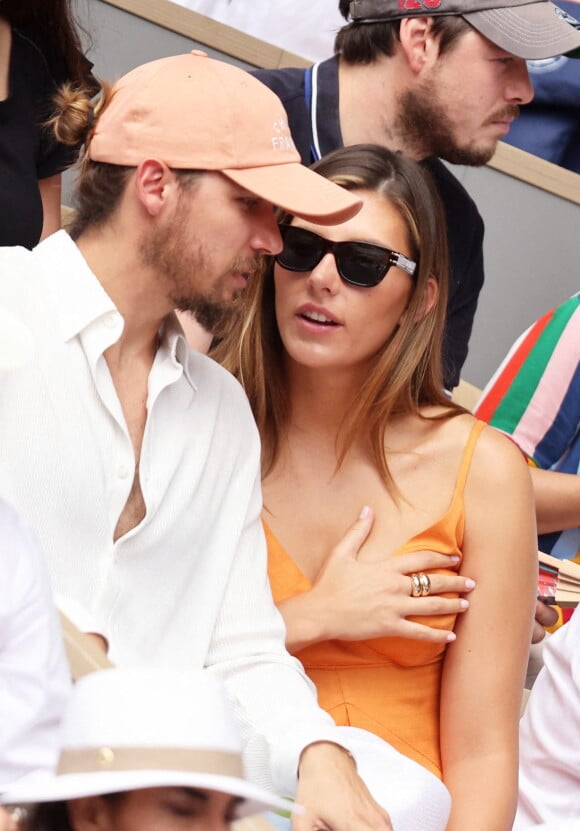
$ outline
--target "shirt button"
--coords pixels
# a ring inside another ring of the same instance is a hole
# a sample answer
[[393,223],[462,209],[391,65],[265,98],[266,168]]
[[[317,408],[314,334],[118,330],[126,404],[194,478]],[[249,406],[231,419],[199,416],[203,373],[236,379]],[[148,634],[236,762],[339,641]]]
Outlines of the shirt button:
[[122,479],[126,479],[128,477],[129,473],[128,467],[124,465],[120,465],[117,469],[117,474],[118,478]]

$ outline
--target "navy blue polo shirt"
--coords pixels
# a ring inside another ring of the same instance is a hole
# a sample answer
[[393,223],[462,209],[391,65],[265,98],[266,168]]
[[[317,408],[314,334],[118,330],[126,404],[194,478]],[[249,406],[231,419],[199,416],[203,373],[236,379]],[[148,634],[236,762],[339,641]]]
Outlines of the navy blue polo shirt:
[[[444,342],[444,379],[446,388],[451,389],[457,385],[466,356],[479,294],[483,284],[483,222],[474,202],[459,181],[438,158],[430,158],[421,163],[432,173],[444,206],[447,221],[450,264],[450,288]],[[304,68],[289,68],[255,71],[255,75],[279,96],[287,112],[290,129],[304,164],[310,164],[318,157],[343,146],[339,120],[338,60],[336,56],[318,64],[312,86]],[[313,87],[307,96],[307,84]],[[307,98],[311,105],[309,110]]]
[[[513,124],[505,142],[580,174],[580,60],[558,56],[551,58],[527,62],[534,90],[534,98],[531,103],[522,107],[520,116]],[[558,6],[575,18],[580,17],[580,4],[558,1]]]

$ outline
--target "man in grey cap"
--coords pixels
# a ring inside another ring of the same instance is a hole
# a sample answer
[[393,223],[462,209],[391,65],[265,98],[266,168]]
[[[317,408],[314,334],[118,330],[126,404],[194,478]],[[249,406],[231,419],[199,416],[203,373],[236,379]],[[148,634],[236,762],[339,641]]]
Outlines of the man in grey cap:
[[458,180],[439,159],[463,165],[483,165],[491,158],[500,139],[506,135],[522,104],[529,102],[533,94],[524,59],[546,58],[580,48],[580,34],[562,11],[545,0],[340,0],[339,9],[348,22],[337,34],[335,56],[306,70],[294,68],[258,71],[257,76],[283,99],[292,133],[305,165],[340,146],[363,142],[379,143],[423,162],[435,178],[446,209],[451,268],[451,280],[444,354],[446,388],[451,389],[457,384],[466,355],[479,293],[483,283],[483,223],[476,206]]

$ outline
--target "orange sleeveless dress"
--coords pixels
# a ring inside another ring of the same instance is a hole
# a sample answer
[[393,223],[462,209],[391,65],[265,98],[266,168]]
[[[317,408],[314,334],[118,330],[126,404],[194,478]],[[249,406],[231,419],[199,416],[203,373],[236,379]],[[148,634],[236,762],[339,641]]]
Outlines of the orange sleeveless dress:
[[[439,741],[439,707],[441,674],[446,644],[433,644],[399,638],[379,638],[363,641],[331,640],[314,644],[295,653],[317,688],[320,706],[331,714],[337,724],[363,728],[381,737],[399,751],[418,762],[441,779],[441,765]],[[477,422],[472,429],[463,453],[450,506],[441,519],[412,538],[396,551],[394,555],[426,549],[461,557],[464,528],[463,493],[476,441],[485,424]],[[268,568],[274,599],[277,603],[311,589],[311,584],[264,523],[268,548]],[[421,617],[416,620],[437,628],[453,630],[456,615],[436,617]],[[439,572],[451,575],[459,569],[460,564]]]

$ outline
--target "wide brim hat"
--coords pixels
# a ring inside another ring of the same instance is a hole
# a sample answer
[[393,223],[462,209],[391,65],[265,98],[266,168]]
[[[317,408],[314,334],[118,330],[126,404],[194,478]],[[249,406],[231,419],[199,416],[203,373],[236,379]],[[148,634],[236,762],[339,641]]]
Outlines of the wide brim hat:
[[0,801],[4,804],[24,804],[74,800],[78,798],[160,787],[182,787],[217,791],[244,799],[237,811],[240,817],[271,810],[289,811],[289,803],[245,778],[243,769],[241,733],[223,684],[207,670],[185,671],[161,669],[113,668],[95,672],[81,678],[74,686],[63,718],[60,754],[56,772],[29,774],[3,793]]
[[217,791],[234,796],[241,797],[244,801],[236,811],[237,816],[244,817],[269,811],[289,812],[292,808],[292,803],[277,797],[266,790],[240,777],[217,773],[152,769],[114,771],[98,770],[79,773],[32,775],[25,778],[1,796],[0,801],[6,805],[13,805],[65,801],[85,797],[162,787],[183,787]]
[[413,16],[433,17],[444,16],[461,16],[481,34],[499,47],[516,56],[529,60],[538,60],[563,55],[576,58],[580,57],[580,23],[549,0],[431,0],[427,2],[418,2],[404,8],[398,0],[351,0],[349,13],[351,20],[361,22],[375,22],[400,19]]

